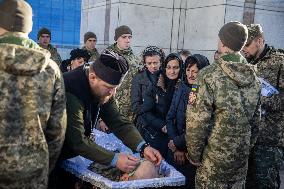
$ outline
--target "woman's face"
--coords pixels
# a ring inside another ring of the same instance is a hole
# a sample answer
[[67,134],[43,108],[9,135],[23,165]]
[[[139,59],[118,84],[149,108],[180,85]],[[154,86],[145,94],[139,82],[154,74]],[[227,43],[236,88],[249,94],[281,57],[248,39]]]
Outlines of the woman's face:
[[197,81],[196,80],[199,70],[197,66],[197,64],[192,65],[190,68],[189,65],[186,69],[186,74],[187,80],[189,84],[193,84]]
[[71,70],[75,69],[80,66],[84,64],[85,62],[84,58],[77,58],[71,61]]
[[145,65],[149,72],[153,74],[154,73],[158,71],[160,67],[161,63],[160,60],[160,56],[156,55],[152,55],[154,56],[146,56],[145,59]]
[[166,75],[169,79],[173,80],[178,78],[180,70],[179,64],[178,60],[174,59],[175,60],[170,60],[167,65],[166,68]]

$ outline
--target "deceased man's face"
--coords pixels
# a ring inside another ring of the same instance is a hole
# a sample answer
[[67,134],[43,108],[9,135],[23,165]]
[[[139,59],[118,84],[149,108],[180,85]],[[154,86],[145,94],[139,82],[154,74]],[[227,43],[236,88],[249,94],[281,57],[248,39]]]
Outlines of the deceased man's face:
[[156,166],[151,162],[147,160],[142,160],[136,170],[135,170],[131,173],[128,174],[126,173],[122,175],[120,180],[123,181],[129,181],[133,180],[148,179],[155,178],[159,177],[159,172],[158,174],[159,169],[160,168]]

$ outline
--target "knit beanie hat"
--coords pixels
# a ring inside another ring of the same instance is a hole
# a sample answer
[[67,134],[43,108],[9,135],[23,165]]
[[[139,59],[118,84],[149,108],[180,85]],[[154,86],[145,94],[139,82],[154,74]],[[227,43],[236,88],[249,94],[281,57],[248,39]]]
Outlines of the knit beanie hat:
[[132,36],[132,31],[128,26],[124,25],[120,26],[115,29],[115,33],[114,40],[117,41],[117,40],[121,35],[126,34],[131,34]]
[[250,44],[251,42],[252,41],[257,37],[261,35],[263,32],[262,28],[260,24],[249,24],[251,25],[247,25],[248,31],[248,37],[247,44]]
[[223,44],[232,50],[236,51],[240,51],[246,43],[248,35],[248,30],[246,26],[239,22],[235,21],[234,22],[230,22],[224,25],[220,30],[218,35]]
[[88,31],[90,32],[86,32],[84,35],[84,43],[86,43],[86,42],[89,38],[93,38],[97,39],[97,35],[96,37],[95,33]]
[[91,65],[94,67],[92,67],[98,77],[107,83],[113,85],[119,85],[123,80],[129,69],[129,67],[128,63],[125,58],[112,51],[106,50],[105,52],[101,54],[97,60]]
[[37,38],[39,39],[42,34],[48,34],[50,37],[51,39],[51,33],[49,29],[42,27],[44,28],[42,28],[38,31]]
[[143,65],[144,63],[145,65],[145,60],[146,56],[151,56],[158,55],[160,57],[160,61],[161,63],[164,62],[165,56],[165,55],[164,51],[160,48],[156,46],[147,46],[142,52]]
[[1,27],[9,31],[15,32],[19,32],[30,33],[32,30],[32,9],[31,7],[26,1],[22,0],[1,0],[0,3],[0,27]]

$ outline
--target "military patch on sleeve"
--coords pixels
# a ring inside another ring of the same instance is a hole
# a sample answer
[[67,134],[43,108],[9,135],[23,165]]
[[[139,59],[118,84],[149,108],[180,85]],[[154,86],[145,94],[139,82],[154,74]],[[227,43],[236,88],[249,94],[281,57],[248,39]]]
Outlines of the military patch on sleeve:
[[196,92],[194,93],[198,93],[199,85],[192,85],[191,91]]
[[192,85],[191,92],[190,90],[188,104],[191,105],[195,105],[198,91],[199,87],[198,85]]

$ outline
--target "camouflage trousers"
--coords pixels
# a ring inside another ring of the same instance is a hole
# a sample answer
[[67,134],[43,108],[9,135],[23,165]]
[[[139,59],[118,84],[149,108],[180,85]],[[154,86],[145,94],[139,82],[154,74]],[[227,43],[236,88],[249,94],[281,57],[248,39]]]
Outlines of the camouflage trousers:
[[249,161],[249,165],[246,182],[246,188],[253,189],[279,189],[280,187],[280,176],[279,174],[280,168],[283,162],[283,148],[279,147],[273,147],[258,145],[257,145],[252,149],[252,153],[250,155]]
[[[31,173],[27,172],[20,175],[15,174],[9,178],[9,176],[8,174],[4,176],[1,173],[0,184],[0,189],[46,189],[48,184],[48,179],[47,172],[44,170],[38,170],[33,173]],[[5,172],[2,173],[5,174]]]
[[[203,156],[202,164],[197,168],[195,180],[195,188],[198,189],[245,189],[245,176],[247,169],[247,163],[243,165],[240,167],[233,169],[229,170],[224,168],[224,166],[220,166],[219,162],[219,166],[216,166],[211,159],[211,157],[207,156]],[[235,165],[231,164],[230,165],[226,165],[226,167],[235,167],[233,166]]]
[[100,175],[113,181],[119,181],[121,176],[124,173],[118,169],[118,168],[105,165],[104,165],[97,163],[93,163],[87,168],[90,170]]
[[197,172],[195,183],[195,188],[198,189],[245,189],[245,180],[242,180],[234,182],[224,182],[220,181],[212,180],[205,178]]
[[130,100],[130,96],[128,99],[127,96],[124,96],[123,98],[118,95],[116,95],[116,104],[121,115],[129,121],[132,122],[134,121],[134,115],[131,109]]

